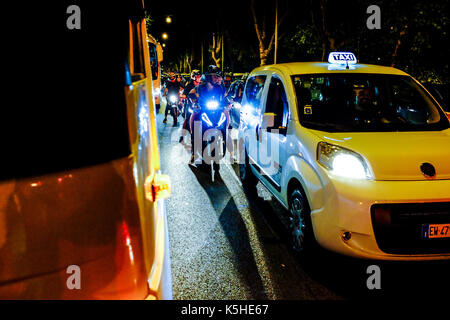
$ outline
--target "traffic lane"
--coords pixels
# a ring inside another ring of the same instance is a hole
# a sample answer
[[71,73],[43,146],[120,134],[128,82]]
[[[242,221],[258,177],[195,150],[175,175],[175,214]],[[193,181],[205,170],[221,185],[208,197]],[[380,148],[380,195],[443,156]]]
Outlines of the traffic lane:
[[[162,114],[158,116],[158,128],[162,168],[164,172],[170,175],[172,180],[172,195],[167,201],[168,226],[173,278],[174,299],[338,299],[339,297],[308,276],[299,266],[289,249],[281,239],[267,224],[262,214],[251,205],[236,176],[227,166],[221,165],[220,178],[214,181],[210,171],[188,165],[190,155],[188,146],[178,143],[180,127],[173,127],[170,117],[167,124],[162,123]],[[264,193],[263,186],[257,186],[260,191]]]
[[[189,148],[178,143],[178,128],[172,128],[169,120],[169,125],[160,126],[160,140],[166,141],[162,147],[163,170],[171,175],[174,187],[169,203],[169,229],[171,240],[173,270],[174,276],[174,296],[178,299],[297,299],[301,300],[314,299],[362,298],[381,297],[420,297],[439,294],[441,286],[448,286],[449,262],[442,261],[426,262],[391,262],[355,259],[335,254],[319,248],[310,256],[301,256],[289,250],[289,234],[287,230],[285,211],[259,182],[256,194],[243,190],[237,177],[238,166],[222,165],[220,181],[212,181],[211,173],[188,165]],[[379,265],[381,273],[381,290],[371,290],[367,288],[368,266]],[[192,238],[181,235],[187,230],[195,230]],[[168,138],[175,131],[173,139]],[[190,213],[182,215],[183,210]],[[192,274],[185,276],[192,270]]]

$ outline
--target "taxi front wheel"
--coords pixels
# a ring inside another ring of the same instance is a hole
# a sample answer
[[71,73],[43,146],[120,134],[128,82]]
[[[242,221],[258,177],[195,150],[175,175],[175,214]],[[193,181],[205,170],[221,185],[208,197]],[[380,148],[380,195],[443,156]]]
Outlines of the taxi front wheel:
[[291,241],[292,247],[295,251],[303,253],[308,251],[308,253],[314,244],[315,240],[312,228],[310,213],[310,210],[306,199],[300,190],[296,187],[291,194],[289,200],[289,229],[291,237]]

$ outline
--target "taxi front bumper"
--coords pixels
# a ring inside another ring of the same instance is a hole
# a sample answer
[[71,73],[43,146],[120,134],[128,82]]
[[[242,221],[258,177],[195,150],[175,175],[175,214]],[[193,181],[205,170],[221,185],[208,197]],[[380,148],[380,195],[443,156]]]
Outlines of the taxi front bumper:
[[[372,181],[364,180],[360,181],[339,179],[330,179],[324,186],[322,205],[319,209],[312,204],[312,222],[317,241],[324,248],[353,257],[369,259],[390,260],[429,260],[450,259],[450,238],[440,239],[421,239],[421,230],[422,224],[431,223],[450,223],[450,211],[442,212],[442,205],[447,209],[450,204],[450,180],[404,181]],[[375,208],[382,205],[386,208],[381,219],[374,214]],[[415,216],[408,217],[408,211],[415,207],[414,212]],[[403,208],[400,219],[396,208]]]

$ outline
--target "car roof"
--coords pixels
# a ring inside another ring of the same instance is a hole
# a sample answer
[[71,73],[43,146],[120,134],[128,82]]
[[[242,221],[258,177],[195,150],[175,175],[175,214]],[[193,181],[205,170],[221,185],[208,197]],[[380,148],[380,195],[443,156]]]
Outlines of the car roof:
[[350,69],[346,69],[345,66],[339,66],[324,62],[290,62],[292,63],[287,63],[267,65],[259,67],[253,70],[252,73],[260,71],[271,70],[277,70],[287,75],[310,74],[337,73],[365,73],[380,74],[403,75],[408,75],[408,74],[396,68],[369,64],[360,64],[350,65]]

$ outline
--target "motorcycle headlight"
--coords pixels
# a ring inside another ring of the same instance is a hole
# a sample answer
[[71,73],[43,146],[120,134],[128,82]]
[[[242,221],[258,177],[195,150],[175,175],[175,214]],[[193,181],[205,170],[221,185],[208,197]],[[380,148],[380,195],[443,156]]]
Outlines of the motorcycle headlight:
[[206,103],[206,107],[211,110],[214,110],[218,108],[219,104],[217,101],[209,101]]
[[169,97],[169,101],[173,103],[177,102],[177,99],[175,95],[172,95]]
[[226,118],[225,113],[222,113],[220,119],[218,123],[218,127],[222,126],[226,120]]
[[202,113],[201,118],[208,126],[212,127],[213,125],[206,113]]
[[346,178],[355,179],[362,179],[373,180],[373,175],[369,166],[363,157],[357,153],[341,147],[323,142],[319,142],[317,150],[317,161],[332,173],[332,174]]

